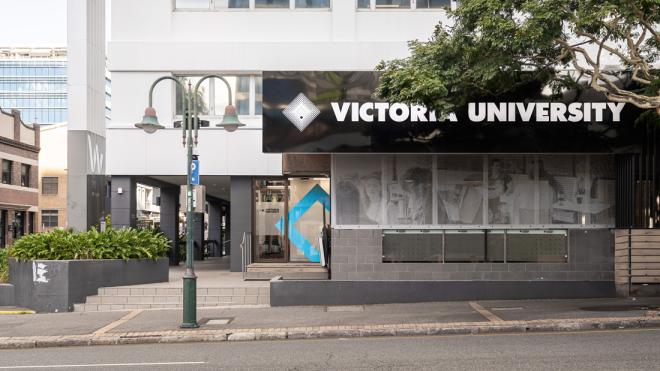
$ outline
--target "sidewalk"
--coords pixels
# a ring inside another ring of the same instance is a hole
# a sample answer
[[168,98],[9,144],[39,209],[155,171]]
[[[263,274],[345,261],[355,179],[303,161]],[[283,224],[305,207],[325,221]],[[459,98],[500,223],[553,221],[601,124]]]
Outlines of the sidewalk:
[[183,330],[178,328],[181,318],[181,310],[144,310],[105,312],[12,315],[0,315],[0,348],[37,347],[77,345],[155,343],[175,342],[292,339],[330,337],[466,334],[539,331],[575,331],[601,329],[660,327],[660,317],[657,312],[660,307],[660,298],[641,298],[636,300],[628,299],[543,300],[456,302],[329,307],[280,307],[274,308],[261,306],[204,308],[198,310],[199,329]]

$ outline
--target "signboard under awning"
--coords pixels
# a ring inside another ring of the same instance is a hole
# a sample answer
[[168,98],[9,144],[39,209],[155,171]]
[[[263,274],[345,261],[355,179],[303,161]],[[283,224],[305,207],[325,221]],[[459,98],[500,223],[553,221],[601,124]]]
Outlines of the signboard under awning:
[[634,124],[642,110],[622,103],[609,102],[601,95],[587,89],[580,92],[566,92],[561,99],[552,100],[542,94],[541,87],[479,102],[471,102],[446,117],[440,117],[424,106],[384,102],[373,94],[378,86],[378,74],[374,72],[305,72],[263,72],[263,151],[267,153],[600,153],[637,152],[644,139],[645,129]]

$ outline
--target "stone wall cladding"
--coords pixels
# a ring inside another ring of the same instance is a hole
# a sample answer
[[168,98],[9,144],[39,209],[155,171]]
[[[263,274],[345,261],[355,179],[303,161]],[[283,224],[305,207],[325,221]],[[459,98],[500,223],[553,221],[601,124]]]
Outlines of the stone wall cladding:
[[614,237],[610,230],[569,230],[569,263],[382,263],[382,230],[333,230],[331,266],[333,280],[456,280],[515,281],[541,280],[552,281],[614,281]]

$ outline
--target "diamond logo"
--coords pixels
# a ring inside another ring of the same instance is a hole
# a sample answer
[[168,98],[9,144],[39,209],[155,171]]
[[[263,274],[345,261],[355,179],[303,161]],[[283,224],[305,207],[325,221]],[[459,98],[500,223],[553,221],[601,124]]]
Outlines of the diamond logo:
[[286,118],[291,122],[302,132],[320,115],[320,111],[302,92],[282,111]]

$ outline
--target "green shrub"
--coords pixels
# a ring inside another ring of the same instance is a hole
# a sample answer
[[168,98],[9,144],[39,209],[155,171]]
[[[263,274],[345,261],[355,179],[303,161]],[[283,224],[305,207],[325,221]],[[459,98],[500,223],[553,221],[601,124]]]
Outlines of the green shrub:
[[8,258],[8,254],[7,249],[4,248],[0,248],[0,283],[4,283],[8,282],[9,275]]
[[69,230],[55,230],[51,232],[25,235],[13,244],[9,255],[20,260],[71,260],[94,259],[129,259],[146,258],[155,259],[166,256],[170,241],[161,233],[153,229],[137,229],[129,228],[115,229],[109,228],[102,232],[92,229],[85,232],[76,233]]

